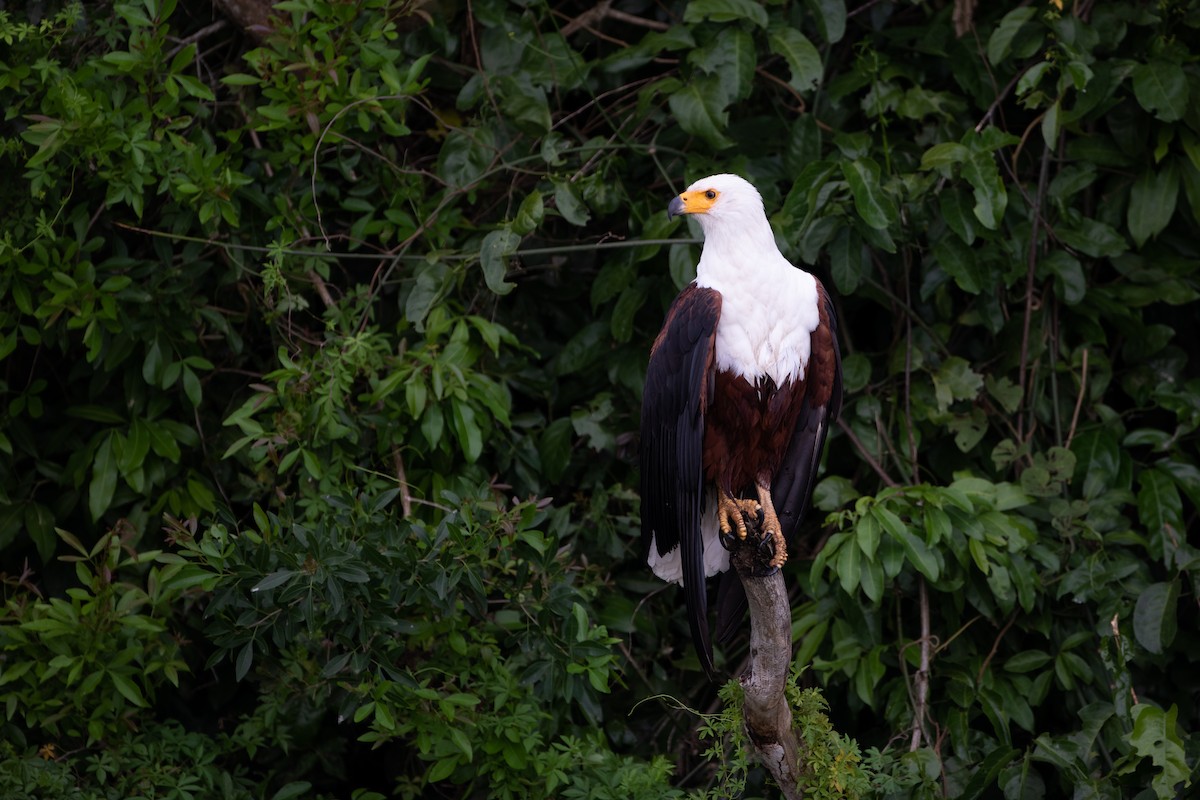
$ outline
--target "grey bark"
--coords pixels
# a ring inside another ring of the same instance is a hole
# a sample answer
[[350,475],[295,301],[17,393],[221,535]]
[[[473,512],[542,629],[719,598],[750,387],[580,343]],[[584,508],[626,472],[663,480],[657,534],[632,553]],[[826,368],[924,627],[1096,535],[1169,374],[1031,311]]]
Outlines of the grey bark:
[[788,800],[801,800],[802,796],[799,786],[801,749],[792,725],[792,713],[785,694],[792,656],[791,609],[782,571],[777,569],[763,577],[753,563],[756,547],[743,545],[733,553],[732,561],[746,590],[751,622],[749,666],[739,678],[744,694],[743,714],[748,735],[756,755],[771,774]]

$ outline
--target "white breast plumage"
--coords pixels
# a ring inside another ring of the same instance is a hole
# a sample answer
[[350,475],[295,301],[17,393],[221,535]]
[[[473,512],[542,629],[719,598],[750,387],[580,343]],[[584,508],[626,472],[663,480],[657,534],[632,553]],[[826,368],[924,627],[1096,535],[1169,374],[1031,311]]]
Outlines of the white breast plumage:
[[715,353],[718,368],[738,374],[753,382],[761,375],[769,376],[778,387],[789,379],[803,380],[810,351],[810,334],[820,325],[816,283],[811,275],[780,259],[784,263],[763,271],[768,276],[761,280],[755,273],[760,270],[738,270],[735,284],[721,275],[725,270],[704,271],[697,280],[698,285],[719,291],[722,295],[721,319],[718,325]]

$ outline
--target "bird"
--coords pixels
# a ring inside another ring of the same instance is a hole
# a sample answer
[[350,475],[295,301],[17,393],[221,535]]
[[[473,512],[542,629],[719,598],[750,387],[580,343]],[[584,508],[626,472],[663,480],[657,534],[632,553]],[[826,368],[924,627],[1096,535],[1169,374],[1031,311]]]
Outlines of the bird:
[[787,562],[787,547],[808,510],[829,426],[836,418],[842,403],[841,361],[835,312],[829,293],[814,275],[793,265],[779,250],[760,193],[748,180],[734,174],[717,174],[697,180],[668,203],[668,218],[688,214],[698,220],[704,239],[695,279],[675,297],[650,351],[642,399],[640,433],[641,540],[649,568],[664,581],[681,584],[694,647],[707,678],[717,680],[708,620],[707,579],[719,573],[717,640],[728,641],[745,618],[746,595],[735,570],[730,570],[730,549],[747,538],[747,518],[760,523],[763,570],[768,574]]

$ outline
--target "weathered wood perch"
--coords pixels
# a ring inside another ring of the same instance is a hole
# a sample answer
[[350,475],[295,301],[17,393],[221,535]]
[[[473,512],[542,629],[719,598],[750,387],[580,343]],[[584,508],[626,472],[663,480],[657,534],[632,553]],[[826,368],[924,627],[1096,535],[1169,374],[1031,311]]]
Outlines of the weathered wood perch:
[[731,561],[745,587],[751,623],[749,666],[739,678],[744,694],[743,714],[747,731],[756,755],[771,774],[787,800],[801,800],[802,794],[799,788],[801,747],[792,726],[792,715],[786,693],[792,655],[791,608],[782,571],[777,569],[764,577],[760,553],[754,543],[757,537],[753,535],[731,552]]

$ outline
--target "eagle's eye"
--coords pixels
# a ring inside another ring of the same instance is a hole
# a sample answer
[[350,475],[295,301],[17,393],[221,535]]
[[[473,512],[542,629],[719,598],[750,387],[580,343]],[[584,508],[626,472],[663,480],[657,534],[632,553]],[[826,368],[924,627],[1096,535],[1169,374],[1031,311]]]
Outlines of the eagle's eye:
[[705,197],[710,200],[715,199],[716,195],[715,191],[710,189],[705,192]]

